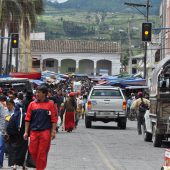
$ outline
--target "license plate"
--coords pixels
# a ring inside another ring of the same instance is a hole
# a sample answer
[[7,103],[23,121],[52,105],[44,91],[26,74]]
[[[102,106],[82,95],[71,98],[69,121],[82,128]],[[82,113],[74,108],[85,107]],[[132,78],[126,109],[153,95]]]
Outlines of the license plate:
[[99,112],[99,115],[112,115],[112,112]]

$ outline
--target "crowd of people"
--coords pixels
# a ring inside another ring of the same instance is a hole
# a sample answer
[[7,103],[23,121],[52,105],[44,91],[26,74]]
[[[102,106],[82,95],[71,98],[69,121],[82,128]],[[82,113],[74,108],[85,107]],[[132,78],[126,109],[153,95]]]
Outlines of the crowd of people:
[[[8,166],[12,168],[13,170],[17,169],[17,166],[22,166],[22,169],[25,170],[28,165],[28,157],[31,160],[32,164],[31,166],[36,167],[37,170],[45,170],[47,162],[47,157],[50,147],[51,140],[55,138],[57,131],[64,131],[70,133],[78,127],[79,120],[80,118],[84,119],[85,106],[87,102],[88,93],[93,85],[89,79],[85,79],[79,80],[75,78],[70,78],[65,81],[57,84],[43,84],[33,88],[36,88],[32,91],[17,91],[11,88],[7,91],[0,89],[0,169],[3,165],[4,154],[8,158]],[[144,123],[144,114],[149,107],[150,107],[150,103],[146,96],[143,95],[142,92],[138,92],[137,97],[132,93],[127,102],[127,109],[132,110],[136,110],[137,114],[137,126],[138,134],[142,133],[141,127]],[[75,91],[73,85],[74,81],[81,81],[81,91]],[[143,111],[142,108],[142,103],[143,105]]]
[[27,166],[28,157],[31,158],[32,166],[36,166],[36,170],[44,170],[46,166],[47,162],[47,157],[50,146],[51,141],[55,138],[57,131],[64,131],[69,133],[77,128],[80,117],[84,118],[85,103],[87,102],[87,96],[92,85],[89,79],[81,79],[81,91],[74,92],[73,85],[73,81],[79,81],[75,79],[70,79],[65,82],[61,82],[55,85],[51,84],[44,84],[37,86],[35,90],[31,91],[17,91],[11,87],[7,92],[0,88],[0,168],[4,167],[3,166],[4,154],[8,159],[8,166],[12,168],[13,170],[17,169],[17,166],[21,166],[23,170],[25,170]]

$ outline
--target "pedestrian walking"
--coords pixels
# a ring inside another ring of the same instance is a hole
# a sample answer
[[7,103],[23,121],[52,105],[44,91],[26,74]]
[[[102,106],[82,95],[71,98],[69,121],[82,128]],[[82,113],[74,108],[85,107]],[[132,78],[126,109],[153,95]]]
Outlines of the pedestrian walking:
[[[54,102],[55,110],[55,112],[58,118],[58,122],[60,118],[59,115],[59,111],[57,103],[57,98],[56,100],[55,96],[52,95],[52,89],[48,89],[48,91],[47,98],[52,101]],[[56,129],[57,133],[60,126],[60,123],[59,125],[57,121]]]
[[4,102],[3,100],[3,96],[0,96],[0,169],[3,168],[4,155],[5,149],[5,142],[4,138],[5,132],[5,111],[3,103]]
[[57,88],[56,91],[56,95],[54,97],[57,105],[58,111],[58,117],[59,115],[62,122],[63,120],[63,114],[62,114],[60,109],[61,105],[64,101],[64,97],[62,91],[62,89],[61,88]]
[[63,122],[64,109],[64,103],[65,102],[61,103],[60,110],[60,116],[61,122],[60,126],[62,126]]
[[28,107],[25,119],[25,128],[24,139],[27,140],[28,138],[29,132],[30,130],[30,138],[29,151],[33,160],[34,161],[36,166],[36,170],[43,170],[46,168],[47,162],[47,157],[50,147],[51,141],[55,138],[56,134],[56,130],[57,116],[55,112],[55,109],[54,102],[47,99],[48,89],[45,85],[42,85],[37,88],[36,95],[36,100],[30,103]]
[[32,91],[28,91],[27,90],[26,95],[23,101],[23,110],[25,114],[27,111],[27,109],[29,105],[33,100],[33,92]]
[[69,96],[66,100],[64,106],[64,111],[63,124],[64,127],[62,128],[66,130],[65,131],[69,132],[73,132],[72,131],[75,127],[75,113],[77,106],[75,97],[75,93],[71,92],[69,95]]
[[145,121],[144,117],[146,110],[148,110],[150,106],[150,101],[148,99],[144,98],[142,92],[138,92],[138,96],[139,98],[132,103],[131,109],[136,109],[137,113],[137,126],[138,134],[141,135],[142,133],[141,125],[142,127],[142,124],[145,128]]
[[[25,164],[25,158],[28,147],[28,142],[23,139],[23,135],[25,130],[24,124],[25,126],[24,119],[25,115],[22,108],[23,107],[21,103],[16,103],[15,105],[14,112],[11,116],[11,117],[8,123],[6,131],[9,136],[8,147],[8,166],[13,167],[13,170],[17,170],[17,166],[22,166],[22,169],[25,170],[26,168],[24,162]],[[14,101],[11,100],[13,99],[9,99],[9,102],[7,99],[7,104],[8,106],[8,102],[13,104],[14,106]]]
[[77,104],[76,115],[76,120],[75,125],[77,128],[79,120],[82,115],[83,101],[81,96],[78,96],[76,100]]
[[86,107],[88,95],[86,91],[83,96],[83,108],[82,115],[82,119],[84,119]]
[[[14,113],[15,104],[12,98],[8,98],[7,100],[6,98],[5,104],[7,108],[5,115],[5,130],[7,128],[9,121],[11,117]],[[6,140],[5,145],[5,151],[6,157],[8,157],[9,149],[9,137],[8,133],[5,137],[5,142]]]

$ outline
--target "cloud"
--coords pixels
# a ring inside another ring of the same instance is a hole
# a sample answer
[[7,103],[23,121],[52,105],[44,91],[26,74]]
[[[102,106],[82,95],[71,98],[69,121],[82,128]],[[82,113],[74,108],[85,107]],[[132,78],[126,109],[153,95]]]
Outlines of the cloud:
[[53,2],[63,3],[69,0],[47,0]]
[[69,0],[56,0],[60,3],[62,3],[67,1]]

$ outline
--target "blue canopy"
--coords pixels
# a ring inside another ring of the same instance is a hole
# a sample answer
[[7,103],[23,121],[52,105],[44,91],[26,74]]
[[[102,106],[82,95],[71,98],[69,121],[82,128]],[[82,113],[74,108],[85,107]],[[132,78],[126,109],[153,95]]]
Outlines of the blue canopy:
[[44,83],[43,81],[39,80],[30,80],[31,82],[37,85],[40,85]]

